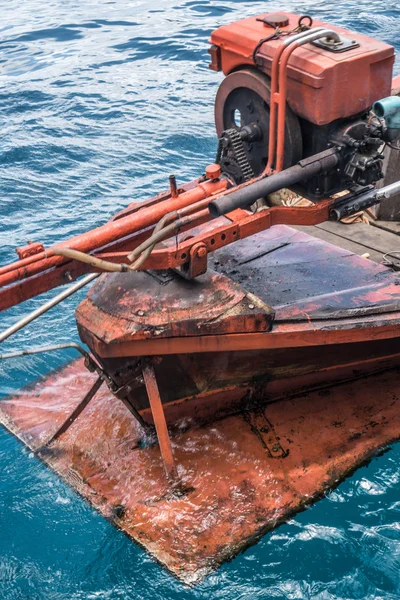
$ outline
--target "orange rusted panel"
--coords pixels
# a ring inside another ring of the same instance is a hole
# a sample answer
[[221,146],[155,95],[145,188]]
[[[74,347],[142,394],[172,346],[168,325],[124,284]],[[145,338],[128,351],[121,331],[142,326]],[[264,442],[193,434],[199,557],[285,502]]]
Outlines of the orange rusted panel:
[[[242,239],[229,246],[218,248],[210,259],[209,273],[196,281],[185,281],[172,273],[156,276],[151,273],[140,273],[103,275],[77,310],[76,316],[81,337],[100,357],[110,358],[168,354],[289,350],[298,348],[304,362],[309,361],[318,367],[322,358],[319,347],[334,346],[339,356],[350,358],[344,348],[352,344],[354,362],[363,354],[361,342],[382,357],[393,353],[400,328],[400,277],[387,267],[372,262],[286,226],[282,225]],[[193,241],[205,227],[203,238],[211,238],[216,246],[220,243],[217,233],[227,219],[222,218],[223,224],[212,222],[192,230],[195,237],[179,245]],[[164,250],[174,252],[175,244],[170,240]],[[238,232],[253,220],[243,220]],[[271,355],[265,355],[265,363],[271,364]],[[304,353],[303,348],[315,349]],[[248,373],[254,373],[249,364]],[[379,340],[380,350],[375,349]]]
[[151,443],[143,445],[143,432],[124,405],[103,387],[70,428],[47,448],[40,449],[77,405],[94,381],[94,376],[83,369],[82,360],[77,360],[0,403],[0,421],[96,508],[182,580],[191,583],[198,581],[225,560],[231,558],[248,545],[338,484],[344,477],[386,445],[400,438],[400,411],[399,368],[347,383],[255,408],[199,428],[187,429],[188,421],[177,422],[171,442],[182,485],[176,493],[166,479],[158,446]]

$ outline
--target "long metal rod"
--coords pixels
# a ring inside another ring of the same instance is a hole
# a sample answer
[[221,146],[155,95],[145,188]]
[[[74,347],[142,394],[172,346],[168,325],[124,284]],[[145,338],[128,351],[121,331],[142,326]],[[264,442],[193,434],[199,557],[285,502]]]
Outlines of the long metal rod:
[[400,181],[398,181],[391,184],[389,184],[383,187],[378,189],[376,193],[377,197],[378,200],[382,200],[387,199],[400,192]]
[[4,354],[0,354],[0,360],[9,359],[18,357],[38,354],[60,350],[70,348],[76,349],[83,357],[91,359],[90,354],[82,347],[78,344],[74,342],[68,342],[70,343],[65,343],[53,345],[30,348],[25,350],[15,351]]
[[83,411],[96,394],[99,389],[102,385],[104,381],[103,377],[98,377],[93,385],[82,400],[69,416],[57,430],[53,435],[45,444],[45,446],[49,446],[52,442],[59,438],[61,435],[65,433]]
[[44,304],[21,319],[16,323],[1,333],[0,334],[0,343],[2,342],[23,328],[43,314],[93,281],[100,275],[98,273],[94,273],[85,277]]

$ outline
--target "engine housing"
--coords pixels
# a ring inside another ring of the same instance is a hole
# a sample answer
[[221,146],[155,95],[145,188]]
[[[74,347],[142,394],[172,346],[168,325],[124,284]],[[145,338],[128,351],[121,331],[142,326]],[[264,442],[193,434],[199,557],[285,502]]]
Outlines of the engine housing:
[[[388,44],[355,32],[314,20],[312,27],[326,27],[338,33],[344,41],[344,49],[325,48],[320,45],[309,44],[296,50],[291,57],[288,67],[288,103],[292,111],[298,116],[317,125],[323,125],[358,114],[372,106],[375,101],[391,95],[392,73],[395,56],[394,48]],[[263,21],[274,21],[288,23],[279,27],[284,36],[266,42],[257,50],[256,67],[270,77],[272,61],[286,34],[298,26],[299,16],[291,13],[273,13],[248,18],[218,28],[211,35],[211,68],[217,71],[222,70],[225,75],[249,65],[254,66],[253,51],[260,40],[270,35],[275,31]],[[345,47],[349,40],[353,45]]]

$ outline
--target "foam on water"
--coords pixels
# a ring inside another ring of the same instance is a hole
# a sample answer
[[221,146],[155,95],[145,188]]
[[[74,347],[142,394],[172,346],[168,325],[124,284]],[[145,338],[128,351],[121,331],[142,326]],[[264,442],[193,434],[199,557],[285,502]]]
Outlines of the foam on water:
[[[46,2],[10,0],[3,2],[0,29],[0,116],[1,122],[0,173],[2,188],[0,231],[0,264],[15,260],[14,248],[32,239],[48,245],[99,225],[131,201],[143,199],[166,187],[168,174],[175,171],[180,182],[195,177],[213,159],[216,147],[213,122],[213,101],[221,77],[208,69],[207,38],[214,27],[248,15],[284,8],[281,3],[222,0],[165,0],[157,4],[148,0],[108,1],[50,0]],[[269,535],[192,590],[184,587],[158,566],[144,552],[94,512],[5,431],[0,430],[0,597],[6,600],[54,600],[199,599],[314,598],[323,600],[343,598],[399,598],[400,535],[399,520],[400,445],[359,471],[325,499]],[[325,0],[287,0],[285,8],[359,30],[395,45],[399,51],[400,8],[397,1],[354,0],[333,4]],[[72,314],[84,290],[4,344],[7,349],[78,339]],[[0,367],[0,394],[6,395],[72,357],[72,352],[61,352],[56,355],[18,359]],[[1,330],[51,296],[52,292],[1,314]]]

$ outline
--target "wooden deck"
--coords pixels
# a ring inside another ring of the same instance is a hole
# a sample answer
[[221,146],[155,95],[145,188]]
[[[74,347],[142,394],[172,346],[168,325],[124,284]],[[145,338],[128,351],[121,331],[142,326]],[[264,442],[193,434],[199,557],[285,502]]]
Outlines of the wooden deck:
[[[393,251],[400,251],[400,222],[386,221],[374,221],[370,225],[362,223],[344,224],[340,222],[327,222],[314,226],[299,226],[295,228],[302,231],[360,255],[369,253],[369,258],[378,263],[382,262],[383,254]],[[400,259],[396,261],[400,264]]]

